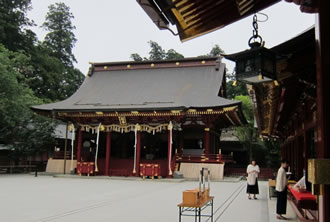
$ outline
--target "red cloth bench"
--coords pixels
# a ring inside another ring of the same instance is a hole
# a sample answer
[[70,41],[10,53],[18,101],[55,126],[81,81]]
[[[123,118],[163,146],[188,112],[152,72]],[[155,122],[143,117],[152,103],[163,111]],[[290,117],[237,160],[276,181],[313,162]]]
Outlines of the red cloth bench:
[[300,192],[296,190],[292,187],[289,186],[288,188],[289,190],[295,198],[297,200],[314,200],[314,201],[316,200],[316,196],[309,192]]

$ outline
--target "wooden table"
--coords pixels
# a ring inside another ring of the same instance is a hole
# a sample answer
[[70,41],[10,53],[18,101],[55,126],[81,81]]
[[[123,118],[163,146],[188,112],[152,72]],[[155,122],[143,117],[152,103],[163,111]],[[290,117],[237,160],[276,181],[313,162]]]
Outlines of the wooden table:
[[[213,201],[214,197],[212,196],[211,196],[203,200],[199,203],[195,205],[189,205],[181,203],[177,205],[179,208],[179,222],[181,222],[181,217],[184,216],[194,216],[195,218],[195,222],[197,222],[197,218],[198,218],[198,222],[201,222],[201,217],[206,217],[211,218],[211,222],[213,222]],[[211,213],[208,215],[202,215],[202,211],[208,207],[211,207]],[[190,212],[190,214],[184,214],[184,212]]]
[[269,190],[269,199],[271,199],[271,197],[276,197],[276,191],[275,189],[276,185],[276,181],[271,179],[268,180]]

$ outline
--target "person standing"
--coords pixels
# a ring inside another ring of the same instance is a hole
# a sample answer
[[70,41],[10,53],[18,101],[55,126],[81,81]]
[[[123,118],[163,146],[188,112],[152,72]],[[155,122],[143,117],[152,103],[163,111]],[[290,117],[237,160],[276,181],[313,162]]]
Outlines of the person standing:
[[251,164],[248,165],[247,170],[247,175],[248,173],[247,180],[247,187],[248,199],[252,199],[251,198],[250,194],[254,194],[254,199],[257,199],[256,195],[259,194],[258,181],[258,175],[260,172],[259,166],[257,165],[255,160],[253,160],[252,159]]
[[286,160],[282,160],[281,162],[281,166],[278,171],[276,179],[276,183],[277,199],[276,211],[277,215],[276,218],[281,220],[281,219],[285,220],[286,218],[282,215],[285,214],[286,214],[287,202],[287,187],[288,181],[287,177],[286,168],[288,167],[288,163]]

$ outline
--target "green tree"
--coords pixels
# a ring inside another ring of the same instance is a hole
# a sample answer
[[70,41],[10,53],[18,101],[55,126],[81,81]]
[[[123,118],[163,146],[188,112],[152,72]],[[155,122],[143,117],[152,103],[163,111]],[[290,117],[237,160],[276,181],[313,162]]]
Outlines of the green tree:
[[207,55],[210,56],[222,56],[220,55],[224,54],[224,49],[223,51],[217,43],[211,50],[209,54]]
[[257,131],[254,127],[254,122],[253,109],[250,97],[248,96],[238,95],[240,96],[235,96],[234,100],[237,100],[242,102],[242,110],[245,117],[248,123],[246,125],[242,126],[236,128],[236,134],[238,138],[242,144],[248,151],[249,156],[249,160],[250,162],[253,158],[253,146],[256,141],[257,135]]
[[177,52],[173,49],[169,49],[166,53],[165,59],[167,60],[182,59],[185,57],[181,54]]
[[[50,55],[58,59],[65,67],[61,67],[56,59],[52,58],[46,59],[40,57],[44,66],[43,68],[50,71],[50,73],[42,76],[48,79],[44,81],[49,81],[50,87],[47,89],[51,91],[46,95],[51,94],[48,98],[52,100],[62,100],[72,95],[80,86],[84,79],[84,75],[79,70],[74,68],[73,64],[76,60],[72,50],[77,40],[73,32],[75,28],[71,21],[74,17],[70,10],[70,8],[63,3],[56,3],[49,6],[49,11],[46,16],[46,19],[42,26],[49,32],[46,35],[43,45],[50,50]],[[58,76],[53,75],[55,71]]]
[[184,56],[173,49],[169,49],[168,51],[164,50],[157,42],[150,40],[148,43],[150,47],[149,56],[149,58],[144,57],[143,59],[138,53],[134,53],[129,57],[135,61],[141,61],[146,60],[144,61],[151,60],[169,60],[180,59],[184,58]]
[[135,53],[131,54],[130,58],[134,60],[135,61],[143,61],[143,59],[138,53]]
[[27,27],[33,25],[33,21],[30,21],[26,16],[27,11],[31,8],[31,0],[0,0],[0,43],[3,44],[7,48],[12,51],[16,51],[20,50],[29,51],[33,45],[36,40],[36,35]]
[[156,42],[151,40],[147,43],[149,43],[151,50],[149,52],[149,60],[162,60],[166,58],[166,54],[165,50],[161,49],[163,48]]
[[43,102],[36,97],[35,97],[31,89],[20,80],[24,79],[23,73],[32,69],[32,68],[29,64],[29,57],[28,57],[21,53],[8,51],[4,46],[0,44],[0,110],[0,143],[4,144],[12,150],[12,157],[16,162],[21,158],[26,156],[46,149],[53,140],[52,134],[54,127],[53,122],[42,117],[34,115],[30,108],[31,105],[37,104]]
[[70,11],[70,8],[63,3],[56,3],[49,6],[49,10],[46,16],[46,19],[42,26],[48,33],[46,34],[44,42],[47,47],[51,49],[55,57],[59,58],[65,65],[65,66],[69,67],[73,65],[73,62],[77,62],[75,57],[73,54],[72,50],[77,40],[74,35],[73,31],[76,27],[73,25],[71,20],[75,17],[73,15]]

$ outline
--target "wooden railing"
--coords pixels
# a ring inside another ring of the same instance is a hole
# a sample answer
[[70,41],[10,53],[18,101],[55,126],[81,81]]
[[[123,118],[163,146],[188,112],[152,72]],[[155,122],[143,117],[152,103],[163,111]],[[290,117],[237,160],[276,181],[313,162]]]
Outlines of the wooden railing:
[[[64,151],[56,151],[55,153],[54,151],[53,158],[54,159],[64,159]],[[66,159],[71,159],[71,153],[72,152],[68,151],[66,153]],[[75,160],[75,153],[73,156]]]

